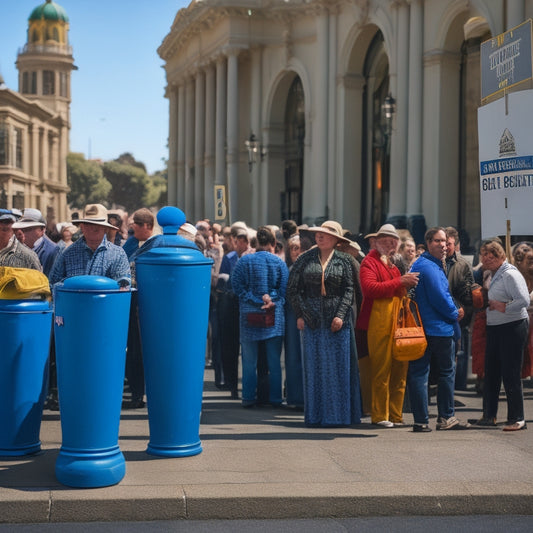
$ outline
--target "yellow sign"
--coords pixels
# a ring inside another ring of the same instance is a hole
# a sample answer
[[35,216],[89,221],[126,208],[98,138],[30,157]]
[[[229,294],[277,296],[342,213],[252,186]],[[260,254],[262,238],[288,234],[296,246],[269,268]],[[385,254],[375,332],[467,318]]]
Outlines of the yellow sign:
[[223,185],[214,185],[215,207],[215,220],[220,221],[226,219],[227,214],[226,191],[226,187]]

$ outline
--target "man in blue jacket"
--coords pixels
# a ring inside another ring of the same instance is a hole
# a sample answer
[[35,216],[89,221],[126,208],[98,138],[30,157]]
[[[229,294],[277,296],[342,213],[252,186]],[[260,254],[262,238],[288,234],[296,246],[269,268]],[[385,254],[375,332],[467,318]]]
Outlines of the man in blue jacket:
[[422,358],[410,362],[407,382],[414,421],[413,432],[428,432],[432,430],[428,425],[428,380],[431,358],[436,362],[438,370],[437,406],[438,410],[437,430],[460,429],[467,427],[455,417],[454,402],[455,358],[455,343],[454,339],[460,330],[458,322],[465,315],[462,308],[457,309],[450,293],[444,265],[446,254],[446,234],[444,228],[434,227],[426,231],[425,238],[427,251],[422,254],[411,267],[411,272],[419,272],[419,280],[415,293],[428,344],[425,354]]

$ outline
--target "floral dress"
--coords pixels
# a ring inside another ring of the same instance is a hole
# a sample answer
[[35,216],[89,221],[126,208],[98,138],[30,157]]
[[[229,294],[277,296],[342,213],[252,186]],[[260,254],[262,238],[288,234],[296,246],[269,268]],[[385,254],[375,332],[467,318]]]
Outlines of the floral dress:
[[[361,405],[352,316],[352,307],[354,291],[353,259],[345,253],[335,250],[324,272],[325,295],[322,294],[322,269],[318,248],[313,248],[300,256],[292,267],[287,288],[287,297],[294,310],[297,318],[303,318],[305,322],[302,338],[305,424],[309,426],[340,426],[360,423]],[[343,319],[343,327],[334,334],[331,330],[331,322],[336,317]]]

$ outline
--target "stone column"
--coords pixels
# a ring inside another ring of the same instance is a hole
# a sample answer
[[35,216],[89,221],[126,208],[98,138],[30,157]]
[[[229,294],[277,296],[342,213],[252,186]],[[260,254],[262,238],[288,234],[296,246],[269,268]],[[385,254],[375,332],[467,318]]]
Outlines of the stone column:
[[178,206],[178,197],[177,168],[178,124],[178,89],[174,86],[170,86],[168,90],[169,92],[169,149],[167,189],[167,201],[169,206]]
[[215,158],[215,178],[216,184],[227,185],[226,174],[226,155],[225,151],[226,137],[226,124],[227,108],[226,95],[227,91],[226,72],[226,59],[224,55],[220,55],[217,60],[216,69],[216,135]]
[[205,75],[202,69],[197,72],[195,83],[195,100],[196,104],[195,111],[195,163],[194,212],[194,221],[207,216],[204,210],[204,195],[206,192],[204,188],[204,162],[205,140]]
[[205,193],[204,200],[204,211],[206,216],[211,219],[215,217],[214,202],[215,166],[215,126],[216,122],[215,113],[215,68],[213,64],[209,64],[205,71],[206,87],[205,110],[205,149],[204,172],[204,189]]
[[[262,88],[261,77],[262,55],[262,48],[258,47],[254,47],[251,51],[251,71],[250,94],[250,119],[251,131],[246,134],[254,133],[259,140],[263,143],[263,138],[261,128],[261,120]],[[251,218],[250,222],[251,226],[255,228],[264,223],[267,219],[267,208],[269,200],[268,193],[268,183],[266,179],[261,179],[262,167],[259,156],[257,164],[253,165],[250,175],[251,183]]]
[[328,218],[332,218],[339,220],[342,210],[341,206],[343,192],[338,181],[338,177],[336,171],[337,165],[336,148],[337,150],[336,123],[337,91],[336,69],[337,63],[337,13],[338,9],[336,6],[329,16],[329,56],[328,63],[329,67],[328,78],[328,173],[327,177],[328,191]]
[[185,87],[182,80],[178,88],[178,120],[177,149],[177,198],[176,205],[183,210],[185,209],[185,126]]
[[234,222],[237,218],[239,193],[238,189],[239,185],[238,179],[239,175],[239,157],[238,136],[239,132],[238,115],[238,59],[239,49],[228,49],[226,52],[228,57],[227,86],[227,136],[228,194],[230,222]]
[[423,40],[423,0],[408,0],[410,5],[409,50],[409,100],[407,173],[407,213],[409,217],[421,214],[422,153],[423,138],[422,133],[422,112],[423,90],[422,64]]
[[316,220],[327,216],[327,206],[329,202],[327,195],[328,149],[328,80],[329,40],[328,36],[329,24],[329,14],[326,9],[316,17],[317,30],[316,51],[316,76],[314,84],[316,91],[316,97],[314,106],[315,112],[310,128],[310,135],[306,132],[306,142],[311,138],[311,166],[305,173],[306,179],[303,185],[303,204],[304,222],[314,226]]
[[[60,156],[59,177],[59,181],[63,186],[67,186],[67,173],[66,160],[68,153],[69,145],[69,134],[68,123],[66,120],[62,120],[60,132]],[[64,216],[65,218],[67,215],[66,211],[59,214]]]
[[409,6],[402,0],[393,5],[397,8],[396,55],[395,71],[397,76],[396,99],[396,125],[393,129],[391,143],[390,181],[389,204],[389,212],[388,217],[394,223],[401,224],[405,223],[406,201],[407,167],[407,146],[409,102],[408,93],[408,87],[409,59],[408,54],[409,32]]
[[525,21],[525,4],[524,0],[507,0],[506,5],[506,25],[505,32],[519,25]]
[[39,154],[39,128],[35,124],[31,123],[29,126],[30,146],[30,157],[28,169],[29,174],[34,177],[38,176]]
[[41,141],[41,170],[39,177],[39,181],[48,181],[49,159],[50,152],[49,143],[49,131],[42,127],[41,132],[42,132]]
[[423,122],[424,142],[422,175],[423,179],[422,204],[428,227],[441,224],[445,221],[456,221],[458,213],[458,181],[457,177],[459,156],[459,143],[457,142],[460,129],[459,113],[450,113],[450,109],[459,110],[459,88],[461,54],[440,50],[434,50],[424,55],[424,103]]
[[187,219],[194,217],[193,209],[194,201],[194,183],[195,179],[194,158],[194,134],[195,130],[194,125],[195,110],[194,79],[192,76],[187,79],[186,86],[186,94],[185,99],[186,103],[185,114],[185,179],[185,203],[184,211]]
[[366,224],[367,216],[363,209],[369,209],[371,202],[367,202],[362,196],[367,189],[372,187],[370,181],[361,177],[362,160],[369,157],[362,151],[363,123],[361,119],[361,111],[363,107],[363,98],[365,82],[364,75],[350,75],[343,78],[339,87],[338,107],[337,111],[338,125],[339,158],[337,180],[338,191],[342,193],[341,210],[337,215],[342,221],[344,227],[353,231],[357,231],[362,221]]

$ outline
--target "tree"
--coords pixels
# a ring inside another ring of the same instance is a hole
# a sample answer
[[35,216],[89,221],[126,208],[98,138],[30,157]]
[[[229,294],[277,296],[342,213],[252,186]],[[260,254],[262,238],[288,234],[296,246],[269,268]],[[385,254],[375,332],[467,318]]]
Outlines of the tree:
[[150,177],[150,185],[147,200],[147,205],[154,207],[162,207],[168,204],[167,194],[168,168],[163,169],[165,170],[157,171],[152,175]]
[[166,179],[164,173],[166,171],[158,172],[152,176],[148,176],[145,165],[142,162],[136,161],[132,154],[125,153],[120,155],[117,159],[105,163],[103,169],[104,176],[112,185],[112,190],[110,196],[110,202],[117,206],[121,206],[127,211],[131,212],[141,207],[149,207],[160,206],[160,199],[166,189]]
[[112,187],[111,183],[103,176],[102,167],[97,162],[85,160],[84,154],[79,153],[69,153],[67,157],[67,181],[71,190],[67,195],[67,200],[71,207],[80,209],[84,208],[87,204],[96,203],[100,203],[104,205],[108,205],[107,199]]

